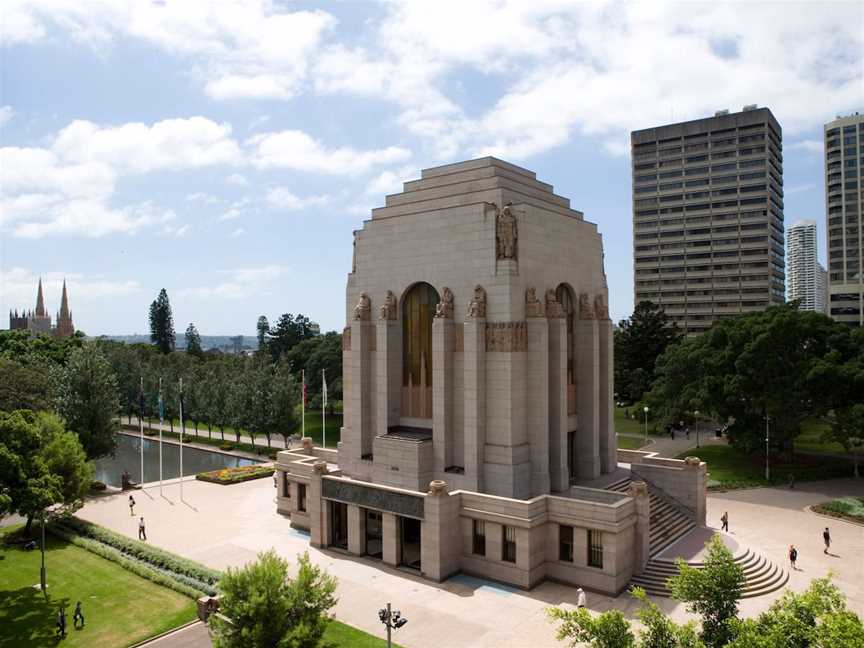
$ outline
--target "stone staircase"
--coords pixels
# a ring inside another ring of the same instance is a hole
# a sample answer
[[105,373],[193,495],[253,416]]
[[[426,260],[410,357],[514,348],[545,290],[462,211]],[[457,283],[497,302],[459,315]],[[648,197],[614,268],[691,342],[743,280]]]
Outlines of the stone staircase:
[[[742,593],[742,598],[751,598],[761,596],[776,591],[785,585],[789,578],[787,572],[764,557],[748,549],[733,559],[744,569],[745,583]],[[678,570],[674,560],[663,558],[653,558],[648,563],[644,571],[639,575],[632,578],[631,585],[641,587],[650,595],[668,597],[672,596],[666,585],[667,578],[678,574]],[[687,562],[691,566],[700,567],[703,563],[695,562]]]
[[[668,578],[679,573],[674,559],[656,557],[696,527],[695,523],[685,509],[666,496],[657,488],[648,484],[650,504],[649,531],[649,553],[651,557],[642,573],[632,578],[631,585],[642,587],[649,595],[670,597],[671,593],[665,584]],[[782,588],[790,578],[787,572],[764,557],[748,549],[733,559],[744,568],[745,584],[742,593],[742,598],[750,598],[764,595]],[[628,492],[631,479],[626,478],[608,485],[605,489],[619,492]],[[701,567],[703,563],[687,561],[690,566]]]
[[[681,506],[673,502],[654,486],[648,484],[650,507],[649,530],[649,555],[654,557],[696,527],[694,522]],[[604,489],[625,493],[629,490],[631,478],[625,478],[608,486]]]

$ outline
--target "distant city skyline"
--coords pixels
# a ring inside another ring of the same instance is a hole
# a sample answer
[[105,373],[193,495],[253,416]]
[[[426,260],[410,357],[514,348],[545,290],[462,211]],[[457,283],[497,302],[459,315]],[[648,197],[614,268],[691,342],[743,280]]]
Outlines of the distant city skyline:
[[[1,36],[3,83],[0,110],[0,312],[32,307],[34,288],[41,276],[46,296],[58,295],[65,277],[77,328],[90,335],[146,333],[148,307],[163,286],[169,292],[178,335],[193,321],[202,335],[252,334],[259,314],[274,320],[283,312],[301,313],[320,323],[322,331],[341,330],[345,322],[344,285],[351,268],[352,232],[421,168],[490,154],[534,170],[597,226],[604,237],[611,315],[615,321],[630,315],[634,303],[629,131],[683,121],[754,103],[769,107],[782,127],[786,222],[825,213],[824,123],[864,107],[862,61],[864,7],[855,3],[768,3],[749,6],[745,20],[735,4],[628,4],[552,6],[516,2],[459,4],[389,3],[304,4],[301,10],[257,0],[229,9],[196,2],[112,6],[86,0],[71,5],[54,0],[14,1],[5,5]],[[817,218],[820,240],[827,240],[824,218]],[[49,296],[48,310],[56,310],[60,300]]]

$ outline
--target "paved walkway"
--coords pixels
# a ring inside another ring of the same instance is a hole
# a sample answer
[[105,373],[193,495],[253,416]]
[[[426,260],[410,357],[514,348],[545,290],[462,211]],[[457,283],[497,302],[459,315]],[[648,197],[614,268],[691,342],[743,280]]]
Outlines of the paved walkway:
[[[334,611],[338,619],[381,637],[383,633],[376,611],[390,600],[410,622],[394,635],[397,642],[408,647],[473,646],[562,646],[554,639],[555,628],[546,618],[545,609],[550,606],[575,604],[574,588],[548,581],[528,592],[461,575],[439,584],[423,580],[412,573],[386,567],[379,561],[309,548],[307,534],[291,529],[287,519],[275,513],[273,480],[266,479],[226,487],[193,480],[184,482],[185,502],[180,502],[177,483],[165,487],[165,498],[160,498],[157,491],[139,496],[135,519],[129,516],[124,495],[104,497],[88,502],[78,515],[134,538],[137,534],[137,515],[144,515],[150,542],[218,569],[241,565],[270,547],[293,562],[297,554],[308,550],[311,558],[337,578],[339,602]],[[749,546],[782,565],[789,542],[798,545],[801,571],[793,574],[788,586],[803,590],[811,578],[836,570],[838,584],[849,595],[851,608],[864,616],[864,527],[824,519],[805,510],[807,506],[842,495],[864,495],[864,480],[841,480],[806,484],[797,490],[759,489],[709,495],[708,521],[718,524],[723,511],[729,511],[731,535],[741,546]],[[632,618],[637,607],[629,595],[612,598],[589,592],[588,607],[595,612],[617,607]],[[743,602],[742,611],[749,616],[762,612],[781,592]],[[679,621],[688,617],[682,606],[673,600],[657,598],[659,606]],[[822,554],[821,530],[826,524],[831,527],[836,557]]]
[[195,623],[157,639],[141,644],[140,648],[211,648],[212,644],[207,626],[203,623],[199,621]]

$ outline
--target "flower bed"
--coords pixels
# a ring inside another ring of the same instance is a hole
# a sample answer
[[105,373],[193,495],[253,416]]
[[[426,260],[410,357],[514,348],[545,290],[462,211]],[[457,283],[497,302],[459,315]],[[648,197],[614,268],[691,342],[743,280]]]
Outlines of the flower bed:
[[227,485],[272,476],[274,472],[273,465],[265,464],[267,465],[254,465],[239,467],[226,468],[218,470],[200,473],[196,474],[196,479],[203,481]]
[[813,506],[812,509],[818,513],[851,521],[860,524],[864,524],[864,498],[854,497],[845,497],[839,499]]

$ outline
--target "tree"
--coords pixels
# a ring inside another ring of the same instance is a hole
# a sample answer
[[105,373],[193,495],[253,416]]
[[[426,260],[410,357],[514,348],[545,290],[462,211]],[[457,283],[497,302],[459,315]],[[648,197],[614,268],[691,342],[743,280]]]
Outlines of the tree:
[[194,324],[195,323],[190,323],[187,328],[185,333],[186,345],[186,352],[191,355],[200,358],[204,358],[204,353],[201,344],[200,336]]
[[175,336],[172,311],[166,290],[162,288],[159,293],[157,299],[151,303],[149,314],[150,333],[151,341],[164,355],[174,350],[175,346]]
[[733,629],[731,621],[735,619],[738,611],[738,605],[745,581],[743,568],[737,563],[719,535],[714,535],[707,544],[707,551],[702,568],[692,567],[682,560],[677,561],[679,573],[668,580],[668,584],[674,598],[687,604],[688,611],[699,614],[702,619],[701,638],[705,645],[714,648],[725,646],[733,638]]
[[41,370],[23,365],[16,361],[0,357],[0,411],[11,411],[20,409],[41,410],[48,410],[52,406],[50,385],[46,369]]
[[288,440],[298,427],[297,407],[300,401],[300,387],[290,372],[288,363],[283,361],[279,366],[273,378],[273,387],[271,393],[271,405],[273,432],[280,434],[283,438],[287,447]]
[[257,331],[258,351],[261,352],[266,350],[267,338],[270,332],[269,322],[266,316],[262,315],[258,318],[256,327]]
[[92,469],[76,434],[64,430],[61,420],[55,415],[44,412],[36,413],[26,409],[9,413],[0,411],[0,515],[16,513],[26,518],[25,532],[30,533],[33,520],[38,513],[55,504],[74,505],[84,496],[92,480]]
[[335,332],[329,332],[323,335],[315,336],[301,341],[287,353],[287,358],[296,377],[305,370],[307,385],[307,396],[310,400],[317,399],[320,403],[322,369],[326,374],[328,385],[328,404],[332,413],[332,408],[335,402],[342,399],[342,335]]
[[288,562],[278,557],[273,550],[258,554],[257,560],[239,569],[229,568],[220,581],[220,613],[228,619],[215,616],[212,621],[214,648],[242,648],[262,646],[285,648],[311,648],[319,646],[329,621],[327,613],[336,603],[335,595],[336,581],[319,567],[312,565],[307,554],[298,557],[299,567],[297,576],[291,580],[288,575]]
[[117,425],[114,419],[119,409],[117,382],[112,369],[97,346],[88,344],[70,354],[67,366],[58,371],[57,388],[57,409],[69,429],[77,433],[89,459],[95,459],[113,453],[116,444],[115,433]]
[[282,355],[290,350],[301,341],[313,336],[310,319],[299,313],[295,318],[291,313],[286,313],[281,316],[272,330],[267,345],[271,355],[272,362],[276,365]]
[[656,362],[670,346],[675,344],[681,338],[681,333],[676,324],[670,321],[661,307],[649,301],[641,301],[636,307],[630,318],[619,322],[619,326],[614,336],[615,390],[621,400],[628,402],[638,401],[654,382]]

